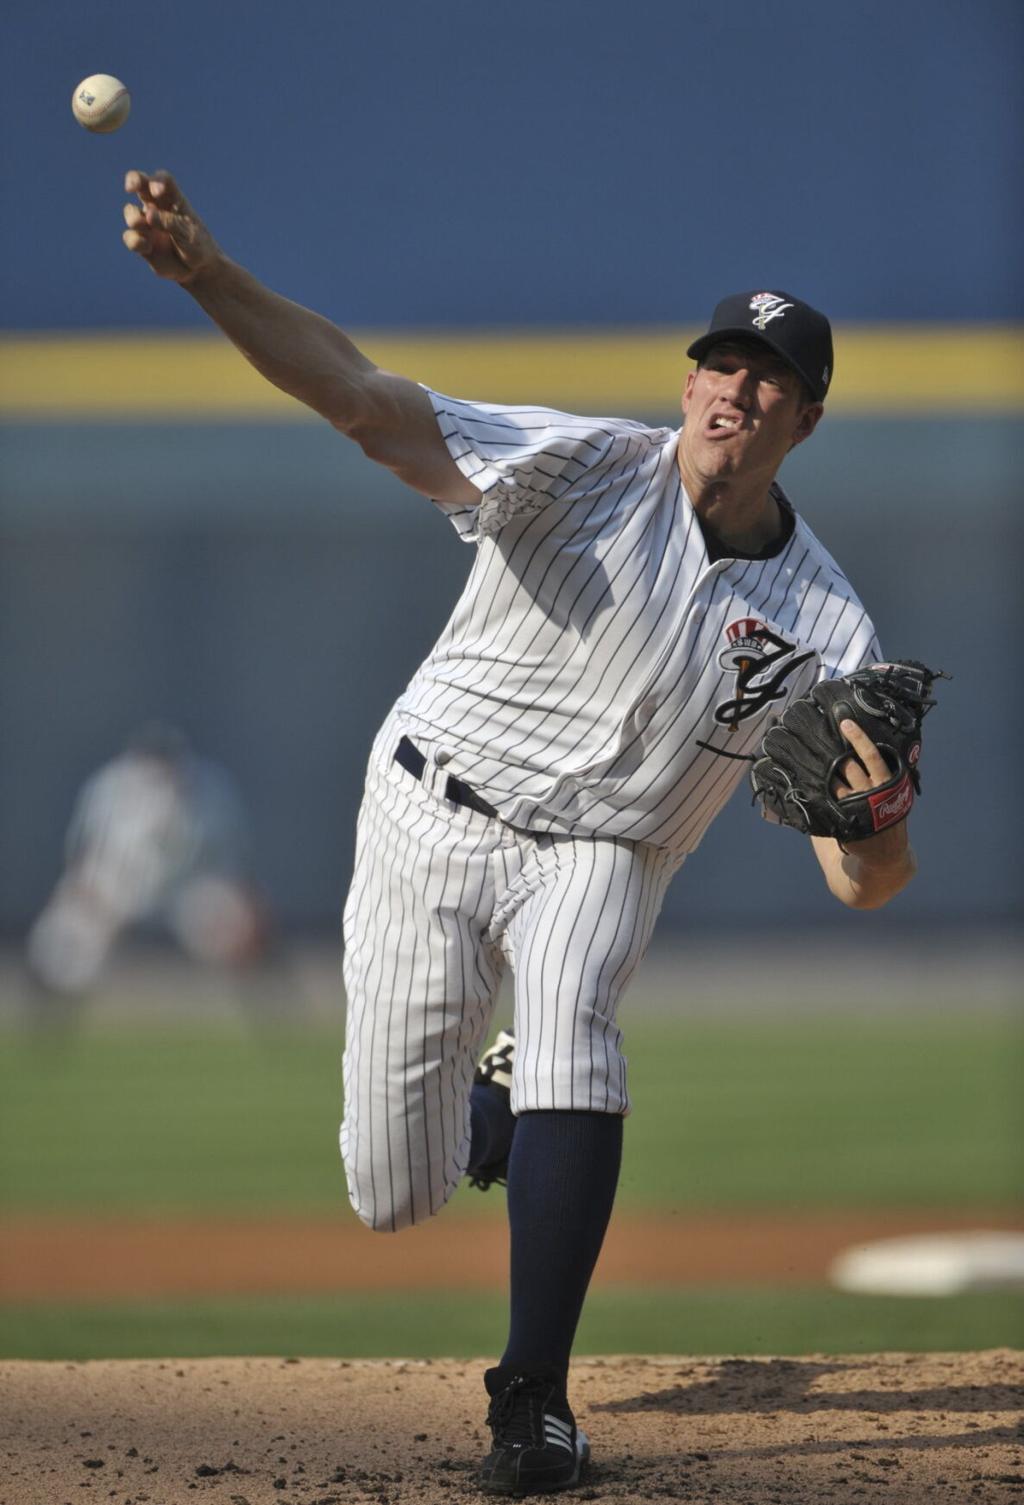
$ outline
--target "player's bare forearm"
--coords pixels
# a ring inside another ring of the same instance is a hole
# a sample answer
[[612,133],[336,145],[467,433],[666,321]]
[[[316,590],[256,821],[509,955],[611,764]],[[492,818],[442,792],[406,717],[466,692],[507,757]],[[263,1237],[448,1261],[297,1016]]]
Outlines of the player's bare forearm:
[[845,849],[831,837],[811,837],[812,844],[830,891],[849,908],[868,910],[882,907],[906,887],[917,872],[916,856],[909,842],[906,821],[864,840],[852,843]]
[[196,301],[262,376],[327,419],[335,427],[361,445],[368,457],[388,467],[415,489],[443,500],[477,502],[480,493],[458,472],[441,437],[430,399],[418,383],[378,368],[339,327],[326,318],[268,289],[246,270],[222,256],[216,264],[185,285]]
[[125,205],[124,244],[147,261],[156,274],[183,287],[263,377],[316,412],[361,445],[368,456],[391,469],[413,488],[444,501],[476,502],[480,496],[450,458],[426,392],[415,381],[381,370],[330,320],[272,291],[225,255],[169,174],[128,172],[125,189],[137,195],[138,203]]
[[372,403],[372,380],[377,368],[337,326],[324,317],[270,290],[243,268],[221,254],[183,285],[205,312],[264,378],[314,410],[340,429],[353,434],[365,420]]

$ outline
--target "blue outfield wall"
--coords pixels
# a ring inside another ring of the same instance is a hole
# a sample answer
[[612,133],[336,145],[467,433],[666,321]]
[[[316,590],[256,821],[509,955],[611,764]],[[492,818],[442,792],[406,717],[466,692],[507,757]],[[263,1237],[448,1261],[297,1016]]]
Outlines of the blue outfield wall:
[[[351,862],[355,812],[371,733],[446,619],[469,565],[469,551],[437,513],[323,424],[271,426],[9,425],[3,431],[6,494],[0,518],[0,694],[5,726],[0,752],[0,929],[17,933],[41,901],[59,865],[64,828],[78,783],[139,723],[153,716],[181,723],[201,750],[222,759],[237,776],[253,813],[258,865],[285,920],[303,926],[335,926]],[[887,652],[921,657],[954,674],[926,730],[923,801],[913,820],[922,874],[902,898],[876,919],[847,914],[827,896],[803,840],[760,823],[740,792],[669,892],[664,927],[842,926],[981,923],[1019,913],[1022,883],[1015,827],[1021,704],[1014,690],[1018,640],[1020,418],[872,421],[851,418],[826,422],[782,472],[792,497],[868,602]]]
[[[518,0],[514,3],[327,0],[179,0],[171,7],[50,0],[12,8],[5,27],[6,82],[0,94],[3,289],[0,328],[38,329],[198,325],[196,309],[134,264],[119,243],[125,169],[171,167],[230,252],[275,286],[347,325],[371,327],[690,323],[728,289],[781,285],[826,308],[836,320],[1013,320],[1022,317],[1024,6],[1016,0],[860,0],[855,5],[753,0],[722,6],[667,0]],[[72,88],[94,70],[119,74],[134,93],[131,119],[111,137],[88,136],[71,118]]]

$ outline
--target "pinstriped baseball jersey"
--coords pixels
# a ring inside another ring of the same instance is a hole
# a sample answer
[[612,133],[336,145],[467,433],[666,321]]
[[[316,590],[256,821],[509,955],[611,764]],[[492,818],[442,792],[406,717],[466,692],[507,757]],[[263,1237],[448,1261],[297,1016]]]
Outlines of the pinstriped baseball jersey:
[[624,837],[683,854],[692,851],[737,784],[770,715],[821,677],[839,676],[881,656],[870,619],[843,574],[776,486],[775,495],[791,520],[788,541],[770,558],[712,558],[677,469],[678,431],[619,419],[583,418],[542,408],[470,403],[430,393],[441,430],[455,464],[482,492],[479,505],[440,504],[463,539],[479,545],[469,580],[446,628],[395,707],[404,727],[493,805],[509,824],[536,832]]

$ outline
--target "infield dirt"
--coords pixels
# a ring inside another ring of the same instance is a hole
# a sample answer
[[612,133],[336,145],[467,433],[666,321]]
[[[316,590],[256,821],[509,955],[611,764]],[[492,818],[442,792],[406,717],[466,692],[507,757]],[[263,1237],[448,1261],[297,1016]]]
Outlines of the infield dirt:
[[[92,1498],[122,1505],[174,1505],[203,1500],[231,1505],[425,1505],[480,1498],[473,1477],[487,1442],[480,1364],[439,1360],[360,1362],[265,1359],[167,1361],[0,1364],[4,1409],[2,1505],[63,1505]],[[583,1360],[573,1366],[570,1397],[593,1446],[593,1465],[573,1498],[621,1502],[676,1499],[696,1505],[943,1505],[1004,1505],[1024,1499],[1024,1439],[1020,1425],[1022,1354],[997,1350],[975,1354],[896,1354],[776,1359],[613,1358]]]
[[[312,1219],[70,1219],[50,1216],[0,1220],[0,1296],[7,1301],[130,1299],[193,1295],[444,1289],[502,1289],[507,1277],[508,1237],[505,1222],[490,1218],[433,1220],[393,1238],[370,1237],[354,1218]],[[613,1222],[596,1272],[595,1285],[751,1281],[781,1285],[825,1281],[831,1261],[847,1247],[914,1233],[1020,1228],[1020,1220],[1003,1211],[933,1209],[928,1211],[803,1211],[624,1215]]]

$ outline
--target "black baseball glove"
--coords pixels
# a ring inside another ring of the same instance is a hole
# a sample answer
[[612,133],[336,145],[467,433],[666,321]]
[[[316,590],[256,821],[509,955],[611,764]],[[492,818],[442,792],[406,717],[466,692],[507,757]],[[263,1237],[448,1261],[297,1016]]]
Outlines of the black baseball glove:
[[[905,819],[921,786],[917,766],[921,748],[921,724],[928,710],[936,703],[929,695],[938,673],[913,660],[871,665],[844,677],[817,683],[806,696],[795,699],[764,735],[750,775],[755,796],[771,816],[806,835],[832,837],[844,844],[866,838]],[[856,755],[838,727],[848,718],[854,720],[883,754],[892,776],[884,784],[841,798],[834,792],[842,763]]]

